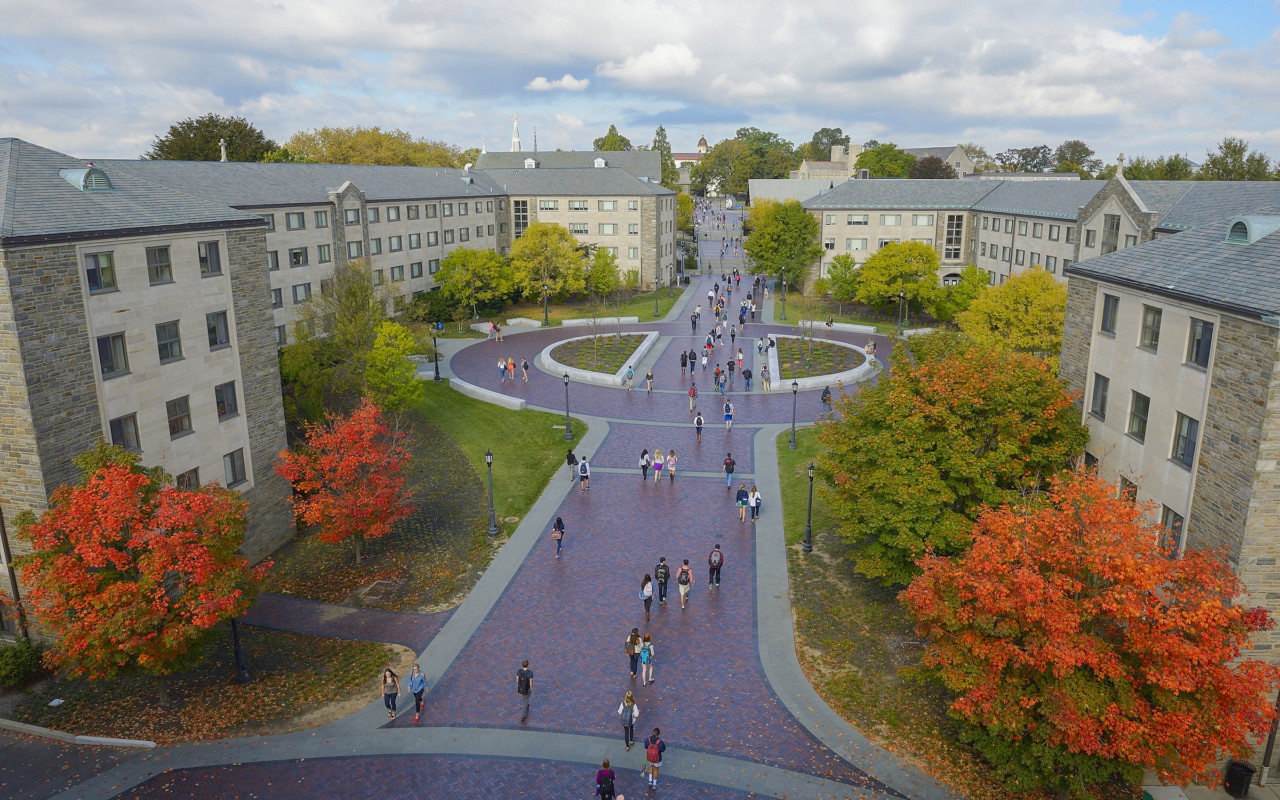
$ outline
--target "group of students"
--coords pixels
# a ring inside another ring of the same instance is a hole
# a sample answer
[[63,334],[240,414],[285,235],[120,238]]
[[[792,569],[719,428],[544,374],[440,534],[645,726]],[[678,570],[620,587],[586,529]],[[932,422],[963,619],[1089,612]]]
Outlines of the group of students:
[[[498,367],[500,375],[500,380],[503,384],[508,381],[515,382],[516,378],[516,365],[513,359],[509,357],[504,359],[500,357],[498,360]],[[528,382],[529,364],[526,358],[522,357],[520,367],[523,377],[524,382]]]
[[654,475],[654,484],[659,486],[665,467],[670,483],[675,484],[677,457],[674,448],[666,453],[660,448],[656,448],[651,456],[648,448],[642,451],[639,461],[639,467],[643,483],[647,483],[649,471],[652,470]]

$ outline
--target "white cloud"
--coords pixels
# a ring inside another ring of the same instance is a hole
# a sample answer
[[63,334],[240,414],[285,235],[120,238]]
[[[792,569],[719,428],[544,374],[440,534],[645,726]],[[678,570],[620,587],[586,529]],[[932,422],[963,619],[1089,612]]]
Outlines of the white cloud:
[[563,112],[559,112],[554,115],[555,120],[563,128],[567,130],[575,130],[583,128],[585,123],[581,118]]
[[590,79],[577,79],[571,74],[566,73],[562,78],[551,80],[541,76],[536,77],[526,85],[525,89],[532,91],[542,91],[563,90],[576,92],[584,90],[590,85]]
[[702,64],[685,43],[662,43],[647,51],[627,58],[620,63],[609,61],[599,64],[596,70],[598,74],[613,78],[629,86],[647,88],[654,88],[670,82],[694,77]]

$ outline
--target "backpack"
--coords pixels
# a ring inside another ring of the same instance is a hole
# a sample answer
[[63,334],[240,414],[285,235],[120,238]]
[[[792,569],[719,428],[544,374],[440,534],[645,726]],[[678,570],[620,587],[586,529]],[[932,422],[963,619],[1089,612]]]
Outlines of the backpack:
[[726,401],[724,408],[724,412],[727,416],[732,413],[732,405]]
[[610,775],[606,774],[602,776],[597,792],[603,800],[613,800],[615,796],[615,788],[613,779]]
[[639,654],[641,663],[646,664],[650,664],[652,657],[652,648],[647,643],[640,648]]
[[731,458],[727,458],[724,463],[724,467],[727,474],[733,474],[736,465],[735,461]]
[[689,396],[691,397],[695,397],[697,396],[697,392],[696,387],[691,387],[689,391]]
[[677,576],[677,582],[681,585],[690,585],[690,572],[686,567],[682,567]]
[[669,576],[669,567],[665,564],[660,564],[655,568],[654,575],[655,579],[661,584],[667,583]]
[[646,760],[652,763],[661,763],[661,755],[660,740],[654,739],[648,745],[646,749]]
[[713,550],[710,555],[710,565],[714,567],[720,567],[722,560],[722,554],[720,550]]
[[586,460],[579,461],[578,469],[580,476],[587,476],[589,472],[588,464]]
[[518,685],[517,689],[519,694],[528,694],[531,692],[531,688],[529,678],[523,674],[518,674]]

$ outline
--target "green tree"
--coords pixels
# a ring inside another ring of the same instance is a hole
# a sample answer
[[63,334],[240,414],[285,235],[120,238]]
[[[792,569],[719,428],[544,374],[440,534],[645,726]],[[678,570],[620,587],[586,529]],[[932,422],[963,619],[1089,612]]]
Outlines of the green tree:
[[702,193],[717,191],[723,194],[745,195],[749,189],[749,180],[757,176],[763,165],[760,157],[754,155],[746,143],[736,139],[728,139],[714,145],[702,160],[691,169],[691,191]]
[[836,300],[841,314],[843,304],[852,303],[856,300],[860,275],[860,269],[853,257],[847,253],[841,253],[833,258],[828,267],[827,273],[832,297]]
[[615,125],[611,124],[606,134],[602,137],[595,139],[593,143],[594,149],[598,151],[631,151],[633,147],[629,139],[619,133]]
[[551,297],[560,299],[582,291],[586,284],[586,272],[577,240],[562,226],[552,223],[532,223],[513,244],[510,253],[510,260],[516,287],[527,300],[541,299],[545,283]]
[[1095,156],[1095,151],[1080,139],[1073,139],[1062,142],[1054,151],[1053,159],[1057,165],[1055,171],[1061,172],[1081,170],[1086,174],[1090,176],[1101,168],[1103,162]]
[[1061,349],[1068,288],[1043,269],[1036,268],[1013,275],[1001,286],[986,286],[965,311],[957,315],[956,321],[962,331],[977,343],[987,347],[1029,353],[1046,360],[1055,369]]
[[692,237],[694,230],[694,204],[690,195],[682,191],[677,195],[676,214],[677,229]]
[[811,140],[800,147],[797,153],[799,157],[813,161],[821,161],[830,160],[832,146],[843,146],[847,148],[850,143],[850,136],[844,134],[841,128],[824,127],[814,132]]
[[871,177],[881,178],[892,177],[904,178],[908,176],[916,161],[916,156],[901,150],[894,143],[886,143],[864,150],[858,157],[855,165],[858,170],[865,169],[869,170]]
[[752,234],[745,240],[744,249],[755,264],[758,271],[776,278],[785,278],[790,285],[798,288],[802,286],[810,266],[822,256],[823,251],[818,239],[820,227],[817,219],[798,202],[790,201],[784,203],[768,202],[752,207],[750,214],[753,222]]
[[975,172],[982,172],[997,170],[997,165],[986,149],[986,148],[976,143],[970,142],[959,146],[974,165]]
[[943,557],[964,552],[970,544],[972,525],[983,507],[1018,501],[1070,464],[1088,439],[1070,395],[1040,358],[973,345],[958,334],[942,332],[912,338],[912,354],[904,347],[894,347],[888,376],[841,399],[837,421],[822,426],[820,465],[830,477],[829,501],[844,536],[855,546],[855,570],[888,585],[907,583],[920,572],[915,562],[930,551]]
[[1162,155],[1154,159],[1150,159],[1140,156],[1133,158],[1124,165],[1124,177],[1129,180],[1190,180],[1195,178],[1195,168],[1187,157],[1177,154],[1166,157]]
[[908,177],[915,179],[955,179],[959,177],[954,167],[937,156],[927,156],[916,161],[910,168]]
[[1053,151],[1046,145],[1029,147],[1019,148],[1010,148],[995,155],[994,159],[999,164],[1000,171],[1013,172],[1046,172],[1054,165]]
[[370,396],[379,407],[397,417],[422,401],[425,396],[425,385],[417,374],[417,365],[409,358],[418,351],[416,340],[408,329],[394,322],[384,321],[378,326],[375,341],[368,357],[366,373]]
[[478,305],[507,298],[514,290],[514,277],[508,261],[491,249],[478,250],[466,248],[460,248],[451,252],[441,262],[435,279],[444,293],[456,302],[470,307],[473,316],[478,316]]
[[656,129],[651,149],[660,154],[661,166],[661,184],[666,188],[679,191],[679,171],[672,156],[672,150],[664,127],[660,125]]
[[959,281],[954,285],[941,287],[937,290],[929,311],[938,321],[949,322],[959,313],[965,311],[988,285],[989,277],[987,272],[973,265],[968,265],[961,271]]
[[1216,151],[1207,151],[1206,158],[1195,177],[1202,180],[1237,181],[1259,181],[1272,179],[1272,160],[1264,153],[1257,150],[1249,151],[1249,142],[1243,139],[1234,137],[1225,137],[1218,145]]
[[264,163],[316,163],[312,161],[292,152],[286,147],[282,146],[267,153],[261,160]]
[[344,128],[326,127],[295,133],[286,144],[287,149],[305,160],[333,164],[361,164],[442,167],[456,168],[464,165],[459,148],[448,143],[413,137],[410,133],[400,130],[383,131],[380,127],[353,126]]
[[905,292],[909,307],[918,310],[932,306],[937,289],[938,254],[932,246],[919,242],[888,243],[869,257],[861,268],[857,296],[859,302],[883,312],[898,308],[899,292]]
[[172,124],[164,136],[157,136],[143,158],[155,160],[221,161],[220,140],[226,140],[227,160],[238,162],[256,162],[264,160],[267,155],[278,148],[277,143],[266,137],[264,133],[243,117],[226,117],[211,113],[198,118],[191,118]]
[[617,260],[609,248],[599,247],[595,251],[591,259],[586,278],[586,283],[589,293],[600,298],[607,298],[619,289],[621,285],[621,277],[618,270]]

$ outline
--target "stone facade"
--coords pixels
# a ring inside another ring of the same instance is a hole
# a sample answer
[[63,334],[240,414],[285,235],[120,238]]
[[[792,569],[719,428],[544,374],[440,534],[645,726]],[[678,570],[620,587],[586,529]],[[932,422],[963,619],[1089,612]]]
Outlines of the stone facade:
[[1094,281],[1074,276],[1069,280],[1062,349],[1060,355],[1059,376],[1077,396],[1075,406],[1083,413],[1083,397],[1087,382],[1090,358],[1090,345],[1093,330],[1098,283]]
[[228,259],[236,324],[236,339],[243,385],[243,403],[249,435],[249,460],[252,472],[252,487],[243,492],[249,507],[248,529],[243,550],[252,560],[259,560],[291,538],[295,530],[288,500],[290,489],[286,481],[273,471],[277,454],[287,446],[273,316],[269,305],[270,283],[265,257],[265,234],[261,228],[227,231]]
[[1102,226],[1101,214],[1109,212],[1119,212],[1122,228],[1120,235],[1123,244],[1125,234],[1137,235],[1137,245],[1152,240],[1159,215],[1144,208],[1128,183],[1122,176],[1113,179],[1087,204],[1080,208],[1075,224],[1075,262],[1093,257],[1101,252],[1098,245],[1088,246],[1088,231],[1093,231],[1095,242],[1100,241]]

